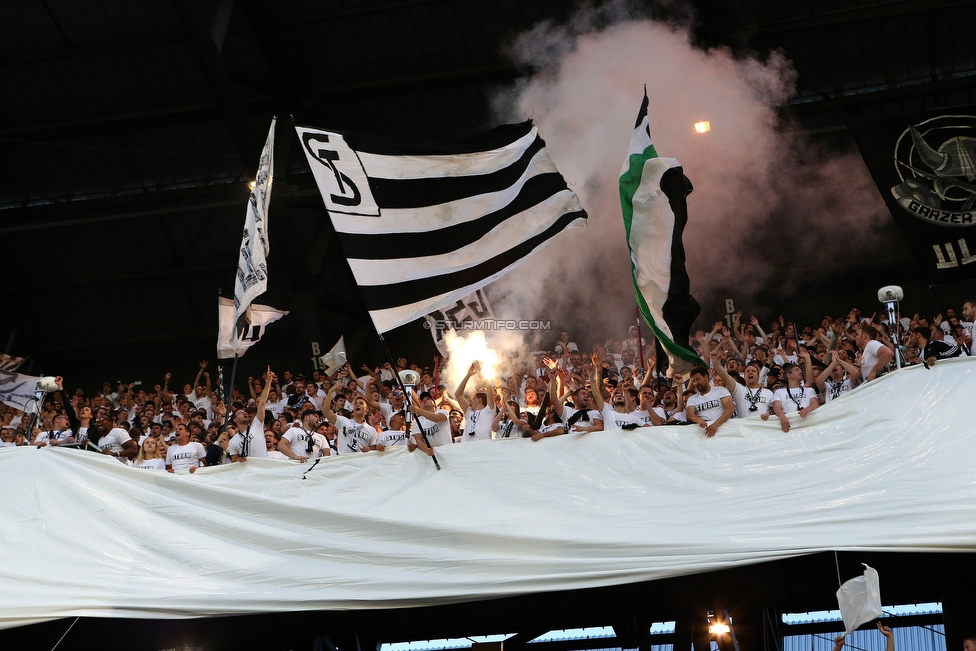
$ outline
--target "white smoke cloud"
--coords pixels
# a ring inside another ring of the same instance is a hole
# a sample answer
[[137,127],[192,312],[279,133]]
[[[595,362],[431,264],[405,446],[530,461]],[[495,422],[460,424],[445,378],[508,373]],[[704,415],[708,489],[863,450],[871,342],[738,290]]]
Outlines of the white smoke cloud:
[[[635,17],[626,4],[617,2],[580,13],[567,26],[543,23],[517,38],[510,49],[514,60],[534,67],[536,74],[495,97],[494,106],[499,121],[534,119],[556,164],[589,213],[589,228],[567,232],[492,288],[495,313],[504,318],[552,318],[555,332],[545,333],[546,342],[554,341],[563,327],[593,339],[600,337],[622,338],[635,318],[632,286],[619,202],[618,177],[646,82],[651,136],[660,155],[679,159],[696,189],[688,198],[689,220],[684,239],[693,294],[702,302],[705,314],[714,314],[721,291],[732,289],[740,296],[749,296],[771,285],[786,288],[801,280],[801,273],[866,252],[877,243],[874,233],[885,209],[857,153],[827,155],[794,133],[780,115],[782,106],[793,93],[796,74],[784,53],[775,52],[741,58],[724,49],[703,50],[692,45],[687,27]],[[701,119],[710,121],[711,132],[697,135],[692,125]]]

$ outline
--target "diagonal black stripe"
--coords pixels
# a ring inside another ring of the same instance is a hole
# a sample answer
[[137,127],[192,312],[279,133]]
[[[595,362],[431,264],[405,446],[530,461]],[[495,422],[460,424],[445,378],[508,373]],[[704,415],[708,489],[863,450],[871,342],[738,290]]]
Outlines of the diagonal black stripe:
[[527,168],[533,157],[546,144],[538,136],[526,149],[518,160],[506,167],[486,174],[452,177],[439,177],[415,179],[395,179],[369,178],[369,184],[375,201],[380,209],[414,208],[437,205],[473,196],[500,191],[515,184]]
[[436,276],[379,286],[360,286],[361,292],[368,310],[372,311],[392,308],[413,303],[474,284],[498,272],[530,254],[534,249],[566,228],[569,224],[578,219],[586,219],[586,212],[581,210],[562,215],[555,223],[543,232],[522,242],[508,251],[470,268]]
[[529,178],[523,185],[518,194],[508,205],[474,220],[430,231],[371,234],[338,232],[339,237],[347,257],[353,259],[388,259],[411,258],[445,254],[476,242],[489,232],[510,218],[536,205],[567,188],[566,182],[558,172],[550,172]]
[[532,128],[532,120],[520,123],[501,125],[490,130],[471,134],[467,137],[436,141],[429,138],[415,139],[404,136],[402,130],[394,134],[390,133],[347,131],[343,134],[345,140],[354,151],[396,156],[417,155],[443,155],[484,152],[508,146],[528,134]]
[[690,280],[686,268],[686,258],[682,238],[688,218],[686,197],[693,189],[691,182],[684,174],[680,166],[668,170],[661,176],[660,187],[668,198],[675,220],[672,236],[671,261],[670,265],[671,281],[668,290],[668,296],[662,308],[662,314],[672,333],[673,341],[687,348],[690,335],[690,328],[700,312],[700,305],[690,293]]

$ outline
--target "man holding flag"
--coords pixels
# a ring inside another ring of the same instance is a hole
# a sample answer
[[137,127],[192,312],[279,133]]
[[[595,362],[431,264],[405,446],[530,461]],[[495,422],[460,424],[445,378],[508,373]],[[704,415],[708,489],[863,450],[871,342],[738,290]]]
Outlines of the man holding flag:
[[686,269],[682,235],[687,219],[686,197],[693,189],[677,160],[659,157],[650,138],[647,109],[649,104],[646,89],[620,177],[621,204],[631,262],[636,301],[641,315],[653,330],[659,350],[658,359],[663,361],[665,353],[670,363],[669,375],[688,372],[693,366],[704,366],[698,355],[688,347],[690,328],[700,311],[700,306],[690,294],[690,283]]

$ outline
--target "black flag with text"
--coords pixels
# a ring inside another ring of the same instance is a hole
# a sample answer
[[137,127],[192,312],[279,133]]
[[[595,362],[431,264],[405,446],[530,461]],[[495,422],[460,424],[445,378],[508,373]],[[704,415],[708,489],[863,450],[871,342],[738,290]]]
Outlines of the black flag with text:
[[946,284],[976,276],[976,106],[934,110],[914,117],[863,120],[854,118],[848,121],[864,160],[896,223],[929,281],[936,284]]

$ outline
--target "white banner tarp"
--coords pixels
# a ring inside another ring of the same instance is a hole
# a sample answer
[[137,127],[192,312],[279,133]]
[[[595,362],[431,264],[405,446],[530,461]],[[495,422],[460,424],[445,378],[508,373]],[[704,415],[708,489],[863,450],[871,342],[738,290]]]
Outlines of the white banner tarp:
[[261,459],[180,475],[127,468],[111,458],[70,449],[0,448],[0,547],[9,551],[0,558],[0,627],[73,616],[158,618],[321,609],[362,609],[433,604],[660,579],[828,550],[939,552],[976,551],[976,482],[973,478],[976,359],[941,361],[932,371],[917,366],[886,376],[824,406],[784,434],[775,420],[730,421],[710,440],[697,427],[666,427],[565,436],[551,439],[487,441],[438,448],[439,473],[425,455],[400,448],[324,460],[302,480],[310,465]]

